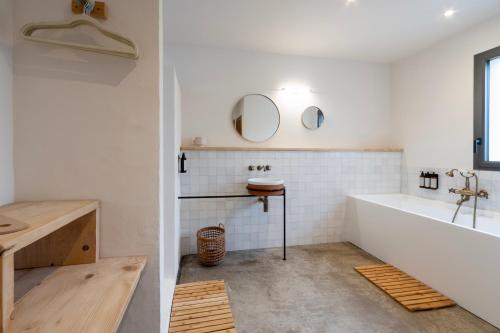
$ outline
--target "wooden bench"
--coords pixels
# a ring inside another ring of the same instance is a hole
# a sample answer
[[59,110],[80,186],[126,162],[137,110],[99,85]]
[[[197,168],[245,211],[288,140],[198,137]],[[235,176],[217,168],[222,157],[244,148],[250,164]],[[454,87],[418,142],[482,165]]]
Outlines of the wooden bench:
[[169,332],[174,333],[186,332],[193,333],[213,333],[218,332],[236,333],[235,326],[228,298],[223,280],[215,280],[177,285],[175,290]]
[[[55,333],[84,332],[115,333],[118,328],[146,263],[146,257],[128,257],[99,259],[99,202],[90,200],[84,201],[52,201],[17,203],[0,207],[0,228],[7,228],[11,221],[13,225],[23,225],[28,228],[19,231],[0,235],[0,333],[25,332]],[[50,274],[15,302],[14,286],[18,290],[24,288],[21,284],[25,281],[36,280],[41,271],[48,270]],[[15,279],[14,269],[22,270],[19,279]]]

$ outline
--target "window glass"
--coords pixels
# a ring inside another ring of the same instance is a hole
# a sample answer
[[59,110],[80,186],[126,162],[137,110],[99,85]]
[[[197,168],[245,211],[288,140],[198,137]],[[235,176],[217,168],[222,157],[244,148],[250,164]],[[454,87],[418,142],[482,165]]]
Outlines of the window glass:
[[488,156],[488,161],[500,161],[500,57],[491,60],[489,66],[489,72],[487,76],[488,94],[486,103],[488,107],[487,112],[487,123],[488,135],[487,133],[488,140],[487,144]]

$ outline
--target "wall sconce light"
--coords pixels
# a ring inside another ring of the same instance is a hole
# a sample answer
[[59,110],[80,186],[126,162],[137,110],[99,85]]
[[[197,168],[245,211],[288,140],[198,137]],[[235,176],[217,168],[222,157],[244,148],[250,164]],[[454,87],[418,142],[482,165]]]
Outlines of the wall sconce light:
[[314,91],[310,88],[305,86],[287,86],[281,88],[281,91],[284,92],[292,94],[304,94],[311,93]]

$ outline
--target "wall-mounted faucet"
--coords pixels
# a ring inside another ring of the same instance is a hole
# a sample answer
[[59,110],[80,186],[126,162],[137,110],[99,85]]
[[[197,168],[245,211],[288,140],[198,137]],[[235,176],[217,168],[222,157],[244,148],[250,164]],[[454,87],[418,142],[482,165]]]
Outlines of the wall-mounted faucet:
[[258,167],[257,165],[257,170],[267,172],[265,171],[269,171],[271,170],[271,166],[269,165],[262,166],[264,165],[259,165]]
[[[460,199],[456,202],[458,206],[452,220],[453,224],[463,203],[469,201],[471,197],[474,197],[473,225],[474,230],[476,227],[477,204],[478,198],[483,198],[488,199],[489,195],[487,191],[483,190],[478,190],[479,187],[477,174],[473,171],[460,171],[457,169],[453,169],[445,173],[450,177],[454,177],[457,171],[461,176],[465,178],[465,185],[463,189],[450,188],[448,193],[452,193],[460,195]],[[475,179],[475,190],[471,190],[470,181],[471,177]]]
[[259,171],[265,171],[263,172],[270,171],[272,167],[269,165],[257,165],[259,166],[250,165],[248,168],[249,171],[254,171],[256,168]]

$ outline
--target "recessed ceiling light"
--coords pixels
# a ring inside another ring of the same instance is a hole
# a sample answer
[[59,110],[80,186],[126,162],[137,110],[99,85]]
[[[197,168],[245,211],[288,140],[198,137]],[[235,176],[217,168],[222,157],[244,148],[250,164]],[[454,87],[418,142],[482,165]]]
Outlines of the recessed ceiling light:
[[357,0],[346,0],[346,5],[354,4],[356,1]]
[[454,9],[450,9],[446,10],[443,14],[443,16],[449,18],[453,16],[456,12]]

